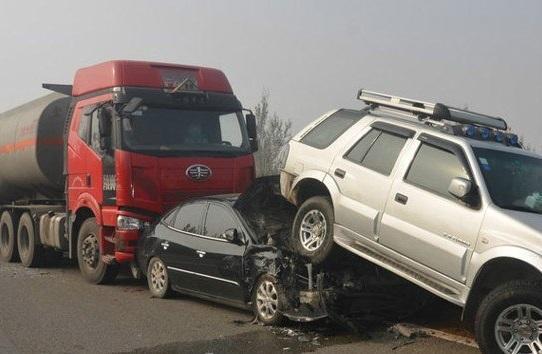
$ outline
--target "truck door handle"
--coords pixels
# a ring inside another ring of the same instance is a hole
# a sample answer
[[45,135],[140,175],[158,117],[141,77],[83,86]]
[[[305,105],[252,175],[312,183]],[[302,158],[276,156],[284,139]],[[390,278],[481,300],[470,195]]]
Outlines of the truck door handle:
[[206,254],[206,252],[199,250],[196,251],[196,253],[200,256],[198,257],[203,258]]
[[408,197],[402,194],[398,193],[395,196],[395,201],[401,204],[406,205],[408,201]]
[[86,176],[86,186],[89,187],[91,186],[91,176],[92,175],[88,174]]
[[336,176],[342,179],[343,178],[345,177],[346,173],[347,172],[341,169],[336,169],[334,172],[335,176]]

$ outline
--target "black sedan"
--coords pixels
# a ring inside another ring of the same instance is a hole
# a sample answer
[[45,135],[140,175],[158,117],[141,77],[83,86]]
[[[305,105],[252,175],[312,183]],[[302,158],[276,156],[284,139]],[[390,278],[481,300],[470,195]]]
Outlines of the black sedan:
[[298,299],[299,290],[306,285],[303,281],[307,277],[299,277],[297,270],[303,271],[306,267],[283,247],[278,247],[288,236],[295,211],[291,205],[271,190],[271,184],[261,182],[243,195],[227,195],[202,198],[184,203],[170,211],[145,233],[138,248],[138,261],[141,269],[146,270],[149,288],[153,296],[163,298],[175,291],[244,308],[251,308],[262,323],[271,325],[280,322],[284,315],[294,319],[311,320],[324,316],[320,313],[299,316]]

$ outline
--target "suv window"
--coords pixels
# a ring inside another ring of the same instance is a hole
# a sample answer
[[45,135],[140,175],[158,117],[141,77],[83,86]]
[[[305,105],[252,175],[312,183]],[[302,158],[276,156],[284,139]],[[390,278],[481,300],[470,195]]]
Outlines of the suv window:
[[201,234],[201,223],[203,211],[205,204],[201,203],[195,204],[190,204],[182,206],[177,214],[173,227],[179,230],[191,233],[197,234]]
[[370,169],[385,175],[389,176],[408,138],[403,137],[376,129],[373,129],[361,139],[354,146],[345,156],[348,159]]
[[451,198],[448,189],[452,179],[458,177],[470,179],[468,173],[458,157],[452,152],[426,144],[422,144],[415,158],[405,179],[413,184],[441,195]]
[[348,129],[362,118],[364,114],[362,112],[350,110],[340,110],[327,118],[321,122],[304,136],[301,140],[302,143],[320,149],[326,148]]
[[208,210],[207,214],[204,229],[202,234],[209,237],[218,238],[222,238],[222,234],[229,229],[236,228],[237,224],[231,213],[223,207],[214,204],[210,204]]

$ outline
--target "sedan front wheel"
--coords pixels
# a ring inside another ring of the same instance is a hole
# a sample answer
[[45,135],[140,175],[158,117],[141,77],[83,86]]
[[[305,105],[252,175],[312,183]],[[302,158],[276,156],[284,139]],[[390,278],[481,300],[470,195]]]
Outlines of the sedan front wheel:
[[277,325],[281,323],[284,318],[282,313],[285,307],[285,297],[281,287],[273,276],[266,274],[259,279],[254,288],[252,302],[253,310],[257,319],[265,325]]

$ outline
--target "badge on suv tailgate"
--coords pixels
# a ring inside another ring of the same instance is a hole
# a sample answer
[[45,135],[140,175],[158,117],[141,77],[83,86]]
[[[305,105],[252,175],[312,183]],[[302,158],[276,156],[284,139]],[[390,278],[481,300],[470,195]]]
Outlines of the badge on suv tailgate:
[[190,166],[189,166],[186,171],[186,176],[194,180],[199,181],[205,180],[209,178],[212,174],[212,173],[211,169],[207,166],[200,164],[195,164]]

